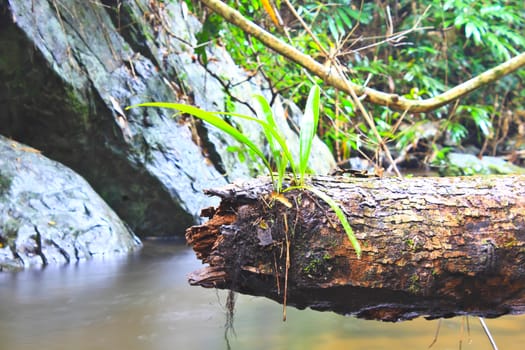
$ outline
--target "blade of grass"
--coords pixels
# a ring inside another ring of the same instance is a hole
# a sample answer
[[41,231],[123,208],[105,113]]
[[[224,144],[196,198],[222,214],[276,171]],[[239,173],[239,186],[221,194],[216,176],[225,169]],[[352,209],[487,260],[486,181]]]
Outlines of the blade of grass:
[[[286,169],[289,163],[295,175],[295,163],[288,149],[284,138],[278,128],[273,117],[273,112],[267,100],[261,95],[254,95],[255,100],[259,103],[256,107],[256,111],[259,119],[266,121],[267,127],[262,126],[266,137],[277,169],[278,177],[276,188],[277,192],[281,192],[282,188],[283,180]],[[274,134],[278,134],[278,137],[274,137]]]
[[362,250],[360,245],[343,211],[333,198],[332,198],[325,193],[315,188],[311,187],[306,187],[306,189],[310,191],[327,203],[334,212],[340,221],[346,233],[348,238],[352,245],[357,255],[358,259],[360,259]]
[[268,124],[267,128],[263,126],[263,130],[270,148],[271,154],[277,170],[278,177],[275,186],[276,192],[280,193],[282,191],[283,179],[285,170],[289,162],[283,155],[283,152],[271,132],[270,129],[276,130],[272,110],[266,99],[260,95],[255,95],[254,97],[258,103],[256,106],[256,113],[259,119],[264,121]]
[[304,179],[307,168],[308,162],[310,156],[311,148],[317,129],[319,118],[319,110],[320,90],[318,86],[314,85],[311,89],[308,97],[304,113],[300,125],[300,131],[299,170],[299,179],[301,184],[304,184]]
[[262,126],[265,133],[266,140],[272,139],[276,139],[275,140],[281,149],[284,156],[290,165],[290,168],[293,174],[294,178],[298,178],[296,177],[297,171],[296,164],[292,155],[287,145],[286,140],[279,130],[274,120],[272,127],[267,121],[256,118],[249,116],[235,113],[227,112],[212,112],[218,115],[225,115],[239,118],[255,122]]
[[126,107],[126,110],[137,107],[156,107],[172,109],[188,114],[205,121],[222,131],[226,133],[242,144],[246,146],[258,156],[263,162],[267,168],[273,181],[272,169],[268,160],[262,151],[249,139],[241,132],[226,122],[215,113],[202,110],[194,106],[184,104],[160,102],[148,102]]

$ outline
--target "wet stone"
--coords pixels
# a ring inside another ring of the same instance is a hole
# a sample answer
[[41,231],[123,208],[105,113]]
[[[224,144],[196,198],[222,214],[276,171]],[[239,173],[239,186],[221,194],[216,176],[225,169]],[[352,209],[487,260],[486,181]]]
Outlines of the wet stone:
[[54,263],[67,263],[98,256],[129,252],[141,246],[140,241],[130,229],[126,226],[106,203],[98,196],[84,179],[68,168],[43,156],[38,150],[0,136],[0,271],[15,269],[31,266],[41,266]]

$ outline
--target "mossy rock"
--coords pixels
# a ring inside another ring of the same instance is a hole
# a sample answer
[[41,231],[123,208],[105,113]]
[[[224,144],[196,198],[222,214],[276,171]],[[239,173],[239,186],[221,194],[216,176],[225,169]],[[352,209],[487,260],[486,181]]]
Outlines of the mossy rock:
[[0,197],[9,192],[11,186],[12,180],[12,175],[2,170],[0,170]]
[[493,174],[500,175],[525,174],[525,168],[520,167],[513,164],[500,157],[485,156],[481,159],[474,155],[450,152],[447,156],[446,166],[441,169],[440,174],[443,176],[453,176],[476,175],[486,175]]

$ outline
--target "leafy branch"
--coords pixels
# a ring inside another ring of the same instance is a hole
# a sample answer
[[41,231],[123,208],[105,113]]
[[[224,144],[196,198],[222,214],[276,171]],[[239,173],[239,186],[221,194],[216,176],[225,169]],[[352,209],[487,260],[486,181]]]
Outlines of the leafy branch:
[[239,12],[219,0],[201,0],[205,5],[217,13],[229,22],[239,27],[248,34],[257,38],[265,45],[283,56],[300,65],[330,85],[349,94],[362,95],[368,102],[389,107],[398,110],[412,112],[426,112],[434,110],[455,100],[485,85],[493,82],[525,66],[525,52],[518,55],[495,67],[484,72],[479,75],[440,94],[431,98],[418,100],[409,99],[397,94],[387,93],[370,88],[361,86],[345,79],[344,75],[331,67],[322,64],[271,34],[247,19]]

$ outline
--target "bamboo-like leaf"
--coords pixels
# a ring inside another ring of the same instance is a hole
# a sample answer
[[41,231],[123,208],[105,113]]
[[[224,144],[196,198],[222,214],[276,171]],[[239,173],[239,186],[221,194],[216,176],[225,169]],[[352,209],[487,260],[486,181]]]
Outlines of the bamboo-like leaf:
[[275,121],[271,107],[265,98],[261,95],[254,95],[255,98],[258,103],[258,108],[256,110],[260,120],[265,120],[267,125],[262,124],[265,135],[269,144],[270,148],[278,173],[277,192],[282,191],[282,183],[287,166],[289,164],[295,177],[296,172],[296,164],[287,145],[284,137],[279,130]]
[[352,245],[357,255],[358,259],[360,259],[362,250],[360,245],[344,213],[340,207],[335,201],[334,199],[329,196],[325,193],[315,188],[311,187],[306,187],[306,189],[310,191],[327,203],[335,213],[342,225],[346,233],[348,238]]
[[258,156],[263,162],[267,168],[270,174],[273,178],[271,165],[262,151],[249,139],[241,132],[226,122],[215,113],[202,110],[194,106],[184,104],[160,102],[148,102],[126,107],[128,109],[138,107],[156,107],[172,109],[191,115],[207,122],[222,131],[226,133],[242,144],[246,146]]
[[303,116],[300,125],[300,140],[299,163],[299,178],[301,183],[304,184],[304,177],[306,172],[312,144],[316,134],[319,118],[319,110],[320,90],[318,86],[314,85],[310,91]]
[[279,130],[273,118],[273,113],[271,116],[271,121],[269,122],[264,120],[241,114],[234,113],[228,112],[214,112],[215,114],[226,115],[243,119],[255,122],[262,126],[265,136],[270,143],[270,139],[275,141],[279,146],[286,160],[290,163],[290,167],[295,178],[297,170],[296,164],[292,155],[287,145],[286,140]]
[[273,116],[272,110],[266,99],[260,95],[255,95],[254,97],[258,103],[256,106],[256,112],[259,119],[265,121],[267,124],[262,124],[264,133],[266,137],[275,166],[278,174],[277,183],[275,184],[276,192],[281,193],[282,188],[284,173],[288,163],[288,159],[283,156],[283,152],[272,132],[271,129],[278,131]]

